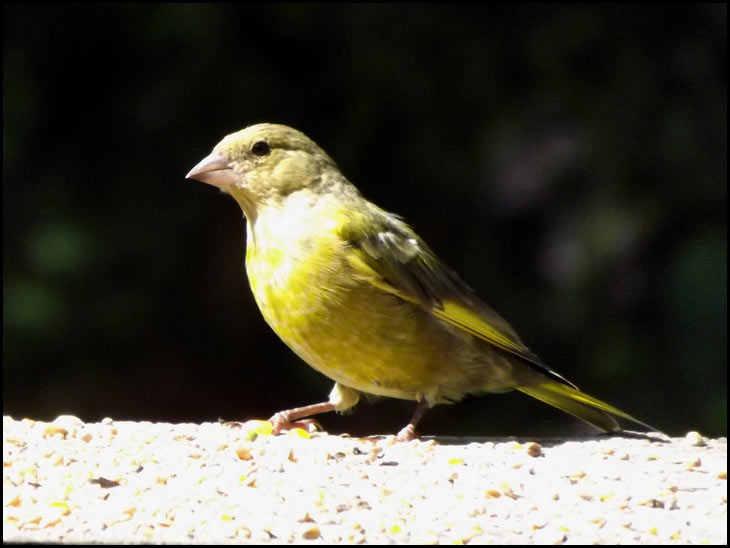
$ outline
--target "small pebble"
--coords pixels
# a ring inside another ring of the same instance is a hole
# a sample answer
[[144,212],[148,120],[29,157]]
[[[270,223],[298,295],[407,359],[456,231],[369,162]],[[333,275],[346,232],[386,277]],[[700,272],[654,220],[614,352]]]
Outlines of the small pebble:
[[686,443],[691,446],[700,447],[705,446],[705,440],[699,432],[695,431],[689,431],[685,437]]

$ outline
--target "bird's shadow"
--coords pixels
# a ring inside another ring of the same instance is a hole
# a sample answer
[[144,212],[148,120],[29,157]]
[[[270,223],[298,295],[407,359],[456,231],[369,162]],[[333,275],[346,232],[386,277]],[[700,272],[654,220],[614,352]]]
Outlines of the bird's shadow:
[[420,436],[419,439],[425,441],[433,440],[442,445],[462,445],[472,443],[484,443],[488,442],[497,443],[517,442],[521,443],[536,442],[545,447],[561,445],[567,442],[578,442],[599,441],[611,438],[617,437],[629,439],[641,439],[653,442],[667,443],[671,443],[672,439],[664,433],[658,431],[654,432],[639,432],[624,430],[617,432],[597,434],[593,436],[583,436],[561,437],[556,436],[546,437],[533,437],[519,436],[497,437],[473,437],[451,436]]

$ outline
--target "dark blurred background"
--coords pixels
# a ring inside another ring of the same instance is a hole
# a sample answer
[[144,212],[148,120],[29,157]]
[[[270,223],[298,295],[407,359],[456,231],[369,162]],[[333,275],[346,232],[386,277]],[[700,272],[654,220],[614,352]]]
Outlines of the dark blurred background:
[[[374,202],[401,215],[482,297],[507,318],[536,353],[581,388],[674,435],[694,428],[711,435],[725,434],[727,410],[726,182],[727,176],[726,5],[638,6],[447,6],[162,5],[3,5],[3,413],[46,420],[69,413],[90,421],[104,418],[173,421],[265,419],[277,410],[325,400],[332,383],[302,363],[271,332],[256,309],[244,272],[245,223],[236,202],[208,186],[183,177],[226,134],[264,120],[301,129],[328,151],[348,177]],[[423,434],[505,435],[574,434],[591,430],[575,419],[518,393],[469,398],[455,406],[438,406],[424,417]],[[321,417],[329,432],[393,433],[409,419],[414,403],[386,399],[361,403],[354,415]]]

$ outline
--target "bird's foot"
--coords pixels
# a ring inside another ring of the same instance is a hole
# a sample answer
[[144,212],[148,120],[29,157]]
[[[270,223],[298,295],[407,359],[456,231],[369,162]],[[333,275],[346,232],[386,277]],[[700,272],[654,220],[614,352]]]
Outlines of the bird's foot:
[[397,441],[406,442],[416,439],[417,435],[415,430],[415,426],[413,424],[409,424],[401,429],[397,435],[396,438]]
[[320,432],[324,430],[321,424],[316,419],[304,419],[291,421],[287,411],[283,411],[275,414],[269,420],[273,426],[272,434],[276,435],[284,431],[288,431],[296,428],[300,428],[310,433],[316,432]]

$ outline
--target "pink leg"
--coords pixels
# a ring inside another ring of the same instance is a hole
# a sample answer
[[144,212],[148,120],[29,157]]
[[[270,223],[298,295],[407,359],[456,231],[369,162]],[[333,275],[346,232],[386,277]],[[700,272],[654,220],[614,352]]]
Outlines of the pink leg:
[[297,422],[298,419],[335,410],[335,405],[330,401],[306,406],[278,412],[269,419],[273,426],[273,433],[277,434],[283,430],[289,430],[296,427],[302,427],[306,428],[308,421]]

